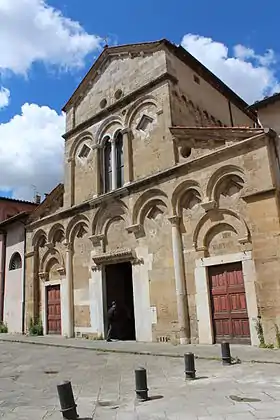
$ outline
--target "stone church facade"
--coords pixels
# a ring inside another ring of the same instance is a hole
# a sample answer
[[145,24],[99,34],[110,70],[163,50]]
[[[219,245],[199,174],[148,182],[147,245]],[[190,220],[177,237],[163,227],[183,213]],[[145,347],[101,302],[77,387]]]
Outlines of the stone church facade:
[[280,323],[278,274],[280,270],[278,189],[279,185],[279,159],[275,133],[257,127],[254,113],[247,110],[247,104],[182,48],[163,40],[158,42],[105,48],[91,69],[65,106],[66,117],[64,185],[59,185],[33,213],[27,228],[26,249],[26,321],[41,316],[45,334],[58,333],[67,336],[90,336],[100,338],[106,335],[106,312],[112,301],[125,308],[129,315],[121,328],[122,338],[140,341],[165,341],[211,343],[226,339],[232,342],[258,344],[255,323],[260,316],[267,340],[273,340],[275,324]]

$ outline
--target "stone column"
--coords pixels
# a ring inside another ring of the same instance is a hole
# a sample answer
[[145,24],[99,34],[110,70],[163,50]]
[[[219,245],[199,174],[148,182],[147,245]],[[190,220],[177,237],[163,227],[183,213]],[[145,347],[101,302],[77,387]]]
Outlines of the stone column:
[[73,291],[73,270],[72,266],[73,252],[72,244],[68,243],[65,243],[66,249],[66,255],[65,262],[66,268],[65,289],[66,305],[62,309],[65,316],[65,329],[64,327],[65,335],[69,338],[74,336],[74,309],[73,304],[74,306]]
[[169,218],[172,228],[172,237],[173,257],[174,263],[175,281],[176,289],[177,305],[178,319],[180,339],[180,344],[186,344],[190,341],[187,333],[189,329],[188,320],[188,311],[186,291],[185,273],[184,266],[183,251],[181,234],[180,227],[180,217],[174,216]]
[[101,184],[101,178],[100,173],[103,168],[102,167],[100,160],[100,147],[97,145],[96,144],[93,148],[93,163],[94,167],[95,175],[93,183],[93,197],[95,197],[101,194],[103,186]]
[[111,142],[112,147],[111,152],[111,156],[112,174],[112,190],[115,190],[117,187],[117,169],[116,152],[116,144],[115,139],[112,139]]
[[68,206],[73,206],[75,203],[75,158],[72,157],[67,160],[68,165],[67,165],[66,169],[65,194],[65,204],[68,208]]
[[124,185],[128,184],[133,181],[133,161],[132,140],[132,131],[130,128],[126,128],[122,130],[123,140],[123,148],[124,170]]

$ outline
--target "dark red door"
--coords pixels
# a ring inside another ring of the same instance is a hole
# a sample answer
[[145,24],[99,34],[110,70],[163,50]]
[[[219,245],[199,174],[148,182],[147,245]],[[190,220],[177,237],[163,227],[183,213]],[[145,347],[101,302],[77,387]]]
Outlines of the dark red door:
[[60,287],[59,285],[56,285],[52,286],[48,286],[47,289],[47,333],[50,334],[61,334],[61,306],[60,291]]
[[213,326],[215,338],[215,342],[227,341],[231,343],[251,344],[245,292],[244,282],[241,263],[233,263],[222,265],[209,267],[209,275],[210,289],[212,308]]

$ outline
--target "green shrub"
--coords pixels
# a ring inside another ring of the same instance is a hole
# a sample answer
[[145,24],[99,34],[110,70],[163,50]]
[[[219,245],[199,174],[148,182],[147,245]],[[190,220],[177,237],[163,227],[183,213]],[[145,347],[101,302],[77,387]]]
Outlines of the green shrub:
[[0,322],[0,333],[8,333],[8,328],[7,323]]
[[30,335],[37,336],[42,336],[43,334],[43,325],[41,320],[39,319],[35,319],[34,321],[31,317],[29,324],[28,330]]
[[257,334],[259,341],[259,347],[264,348],[266,347],[266,345],[264,337],[263,327],[261,321],[262,320],[258,317],[256,320],[256,324],[255,326]]
[[279,328],[277,324],[275,324],[275,328],[276,342],[276,347],[279,348],[280,348],[280,333]]

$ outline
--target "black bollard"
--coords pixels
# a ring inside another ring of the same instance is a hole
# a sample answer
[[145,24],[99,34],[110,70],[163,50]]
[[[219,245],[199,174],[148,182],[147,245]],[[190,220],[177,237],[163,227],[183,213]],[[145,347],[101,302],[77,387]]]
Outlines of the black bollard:
[[192,353],[186,353],[185,355],[184,353],[185,371],[185,379],[187,380],[191,380],[195,379],[196,373],[195,367],[195,363],[194,354]]
[[222,342],[224,343],[221,343],[222,362],[223,365],[231,365],[231,357],[230,348],[230,344],[226,342]]
[[65,381],[65,382],[59,385],[57,385],[57,389],[59,397],[60,402],[61,410],[60,410],[64,419],[71,420],[77,420],[79,417],[76,409],[77,405],[75,403],[71,382],[69,381]]
[[135,389],[137,399],[140,401],[147,401],[148,399],[147,377],[146,369],[144,368],[139,368],[135,370],[135,375],[136,391]]

